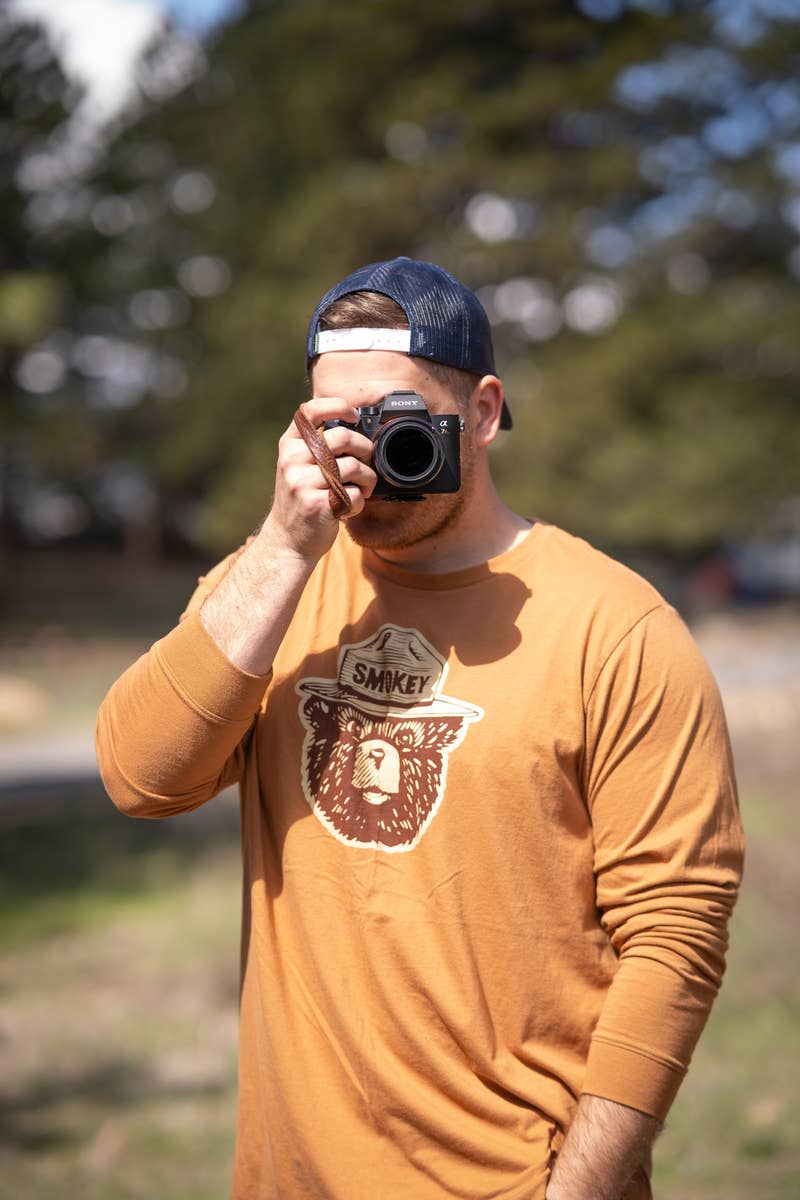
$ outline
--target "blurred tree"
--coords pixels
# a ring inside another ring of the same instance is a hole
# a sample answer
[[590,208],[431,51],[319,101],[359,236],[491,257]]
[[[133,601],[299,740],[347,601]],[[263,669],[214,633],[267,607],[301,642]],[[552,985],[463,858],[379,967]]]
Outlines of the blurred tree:
[[[159,489],[151,480],[152,443],[159,427],[158,398],[183,378],[184,367],[141,338],[129,319],[130,285],[140,267],[148,279],[155,261],[146,233],[161,215],[157,189],[133,188],[127,174],[124,196],[116,193],[114,160],[106,160],[107,147],[125,126],[126,118],[104,125],[93,118],[81,90],[64,78],[43,29],[6,9],[0,10],[0,214],[3,224],[0,293],[0,418],[5,537],[39,545],[106,529],[122,533],[127,551],[139,558],[159,553],[162,521]],[[151,88],[154,99],[184,85],[203,60],[197,51],[169,32],[165,23],[151,59]],[[143,236],[144,252],[139,254],[129,232]]]
[[[32,391],[15,386],[14,368],[23,349],[58,321],[62,306],[62,279],[51,263],[41,260],[32,249],[24,216],[25,198],[17,186],[16,175],[25,153],[65,120],[68,85],[40,28],[12,21],[6,13],[0,12],[0,427],[0,543],[7,541],[12,503],[11,475],[23,467],[26,458],[33,457],[34,416],[30,402]],[[32,362],[33,375],[56,371],[56,363],[43,356]]]
[[120,136],[92,180],[94,227],[105,241],[102,257],[93,252],[95,293],[111,326],[83,347],[85,373],[108,461],[140,464],[129,485],[154,480],[161,495],[197,502],[194,535],[225,549],[250,529],[269,503],[276,439],[302,394],[306,319],[321,293],[355,265],[401,253],[438,260],[480,291],[492,318],[517,429],[495,451],[496,471],[510,504],[621,548],[647,545],[687,553],[763,524],[777,499],[800,490],[799,358],[794,335],[800,234],[800,15],[781,2],[671,3],[666,0],[480,1],[467,5],[448,0],[420,9],[399,0],[259,0],[207,47],[208,67],[164,103],[156,82],[171,70],[163,46],[143,66],[142,85],[153,97],[151,111]]

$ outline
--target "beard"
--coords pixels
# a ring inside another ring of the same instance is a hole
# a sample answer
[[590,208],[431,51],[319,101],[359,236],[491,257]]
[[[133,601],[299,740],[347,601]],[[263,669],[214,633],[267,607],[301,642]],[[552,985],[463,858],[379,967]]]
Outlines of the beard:
[[362,512],[346,521],[345,525],[353,541],[362,547],[374,549],[402,549],[411,547],[436,536],[453,523],[465,506],[466,499],[460,491],[445,495],[429,496],[421,501],[400,501],[368,500]]
[[474,489],[474,463],[476,456],[474,445],[465,437],[461,452],[461,487],[457,492],[428,495],[421,501],[388,501],[380,499],[369,499],[361,513],[348,519],[344,523],[353,541],[365,548],[377,550],[398,550],[412,547],[435,537],[456,523],[465,509]]

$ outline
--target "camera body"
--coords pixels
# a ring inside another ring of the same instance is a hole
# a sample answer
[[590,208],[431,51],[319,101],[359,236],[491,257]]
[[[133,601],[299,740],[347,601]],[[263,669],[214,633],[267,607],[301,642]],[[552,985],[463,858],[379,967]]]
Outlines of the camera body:
[[[422,396],[413,391],[394,391],[384,396],[376,406],[361,406],[359,422],[348,426],[369,438],[374,445],[372,465],[379,477],[372,497],[387,500],[420,500],[426,495],[456,492],[460,489],[460,435],[463,430],[463,421],[458,414],[430,414]],[[348,423],[339,421],[326,422],[326,428]]]

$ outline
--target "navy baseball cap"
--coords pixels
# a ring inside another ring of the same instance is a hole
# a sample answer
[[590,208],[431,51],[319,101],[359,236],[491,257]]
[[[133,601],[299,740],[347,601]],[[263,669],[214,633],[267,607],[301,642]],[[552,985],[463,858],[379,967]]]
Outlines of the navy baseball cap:
[[[306,357],[307,367],[318,354],[334,350],[379,349],[395,350],[478,375],[496,374],[490,323],[478,297],[448,271],[434,263],[400,257],[389,261],[370,264],[357,270],[326,293],[313,313],[309,327]],[[402,308],[408,321],[409,329],[349,329],[323,330],[319,328],[320,317],[334,302],[347,295],[361,291],[373,291],[390,297]],[[502,429],[512,428],[511,415],[504,401],[500,423]]]

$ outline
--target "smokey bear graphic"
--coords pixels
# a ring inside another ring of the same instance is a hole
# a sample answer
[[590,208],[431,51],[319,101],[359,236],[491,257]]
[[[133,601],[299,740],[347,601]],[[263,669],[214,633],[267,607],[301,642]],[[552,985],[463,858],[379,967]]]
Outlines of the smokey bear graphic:
[[394,852],[413,849],[429,825],[443,797],[449,752],[464,738],[469,722],[482,718],[482,710],[441,695],[441,688],[448,664],[417,631],[384,624],[373,638],[341,650],[337,679],[306,679],[299,682],[300,718],[306,730],[302,767],[303,790],[314,814],[336,837],[348,845]]

